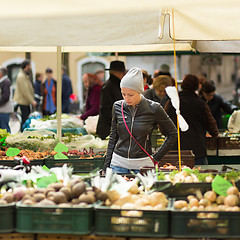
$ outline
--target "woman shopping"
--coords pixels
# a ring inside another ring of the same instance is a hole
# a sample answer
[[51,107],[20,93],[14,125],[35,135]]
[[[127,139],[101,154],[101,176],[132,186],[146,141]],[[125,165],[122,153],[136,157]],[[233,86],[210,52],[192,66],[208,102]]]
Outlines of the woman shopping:
[[[120,84],[122,95],[124,99],[114,103],[112,114],[112,124],[104,171],[107,167],[111,167],[115,173],[130,173],[131,171],[138,172],[141,167],[148,166],[154,166],[154,163],[159,162],[164,155],[168,152],[175,143],[177,136],[177,131],[175,125],[165,112],[160,104],[147,99],[141,95],[144,91],[143,80],[141,69],[134,67],[128,71],[126,75],[122,79]],[[166,135],[166,139],[159,150],[152,156],[151,137],[152,132],[156,125],[160,128],[162,134]]]
[[84,86],[88,92],[87,93],[86,105],[86,109],[85,113],[80,116],[80,119],[85,120],[90,116],[95,116],[99,114],[100,104],[100,97],[101,89],[103,84],[101,80],[95,75],[90,73],[87,73],[82,76]]

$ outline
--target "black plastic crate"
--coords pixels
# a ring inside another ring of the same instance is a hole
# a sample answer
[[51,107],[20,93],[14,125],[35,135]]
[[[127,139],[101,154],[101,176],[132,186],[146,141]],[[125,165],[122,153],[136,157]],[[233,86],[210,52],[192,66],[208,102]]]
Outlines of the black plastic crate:
[[[9,160],[0,160],[0,166],[14,167],[18,165],[19,165],[19,161]],[[27,165],[32,166],[36,166],[38,165],[43,166],[44,164],[44,159],[38,159],[34,160],[31,160],[29,164]]]
[[10,233],[14,231],[16,226],[15,227],[16,210],[15,203],[11,203],[11,204],[0,205],[0,233]]
[[240,238],[240,212],[224,212],[202,211],[182,211],[173,210],[171,213],[171,237],[178,238]]
[[95,207],[95,235],[116,236],[143,237],[169,237],[169,215],[170,215],[168,210],[159,211],[143,210],[129,210],[115,209],[111,209],[107,207]]
[[93,209],[91,206],[78,208],[69,207],[63,208],[56,206],[46,206],[42,207],[21,205],[17,205],[17,224],[16,231],[22,233],[48,233],[71,234],[88,234],[92,231],[93,227]]
[[57,167],[61,167],[65,164],[67,164],[67,166],[71,166],[74,168],[73,172],[76,173],[87,173],[92,171],[97,168],[102,169],[105,161],[105,156],[88,158],[85,159],[78,156],[69,156],[68,159],[56,159],[56,161],[53,157],[45,159],[45,164],[48,168]]

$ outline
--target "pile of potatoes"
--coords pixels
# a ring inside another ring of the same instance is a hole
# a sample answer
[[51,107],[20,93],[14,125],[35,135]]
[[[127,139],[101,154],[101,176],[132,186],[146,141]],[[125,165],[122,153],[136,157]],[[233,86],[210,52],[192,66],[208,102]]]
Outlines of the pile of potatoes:
[[105,204],[111,208],[116,209],[137,210],[164,210],[167,208],[168,202],[169,202],[164,193],[160,192],[154,192],[150,194],[138,193],[132,193],[131,191],[125,194],[120,196],[115,190],[107,192],[108,198],[105,202]]
[[27,205],[44,206],[52,206],[57,205],[60,207],[72,207],[70,206],[79,207],[83,207],[93,203],[99,200],[104,202],[107,198],[107,194],[103,192],[99,189],[94,187],[88,187],[83,181],[77,180],[73,180],[75,181],[70,182],[68,186],[64,186],[61,182],[49,184],[47,188],[40,188],[14,189],[13,192],[6,192],[0,199],[0,204],[5,204],[19,201],[23,204]]
[[240,195],[239,191],[237,187],[231,186],[227,191],[227,196],[220,196],[222,195],[217,196],[217,194],[213,191],[208,191],[203,195],[199,192],[197,192],[196,196],[192,195],[187,196],[187,201],[183,200],[179,200],[174,202],[174,208],[179,210],[186,211],[240,211],[239,205],[240,201]]

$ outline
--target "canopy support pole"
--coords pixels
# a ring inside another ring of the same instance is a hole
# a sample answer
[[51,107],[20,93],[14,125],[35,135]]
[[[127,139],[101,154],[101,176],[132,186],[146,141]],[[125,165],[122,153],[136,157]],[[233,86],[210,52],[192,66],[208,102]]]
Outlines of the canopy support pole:
[[59,141],[61,141],[62,133],[61,124],[62,106],[62,74],[61,70],[62,60],[62,48],[61,46],[57,46],[57,136],[59,139]]
[[[172,8],[172,14],[173,30],[173,37],[174,53],[174,60],[175,76],[175,86],[178,92],[177,80],[177,76],[176,59],[176,52],[175,41],[175,37],[174,20],[174,11]],[[179,164],[179,170],[180,172],[182,167],[181,164],[181,153],[180,136],[180,130],[178,116],[177,114],[177,125],[178,141],[178,148]]]

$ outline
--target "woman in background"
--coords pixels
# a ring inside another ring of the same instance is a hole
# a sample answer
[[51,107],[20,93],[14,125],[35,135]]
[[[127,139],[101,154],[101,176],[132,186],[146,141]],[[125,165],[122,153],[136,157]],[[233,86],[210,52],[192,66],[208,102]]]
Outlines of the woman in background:
[[53,79],[52,69],[47,67],[46,72],[47,79],[43,82],[42,87],[41,89],[43,98],[43,102],[42,106],[43,116],[50,115],[56,112],[56,99],[57,93],[56,95],[57,90],[56,83],[57,85],[56,80]]
[[85,73],[82,78],[84,87],[85,87],[88,92],[87,95],[86,104],[86,108],[85,113],[80,116],[80,119],[85,120],[90,116],[95,116],[99,114],[100,102],[100,94],[103,83],[100,79],[96,77],[96,75],[89,73]]

